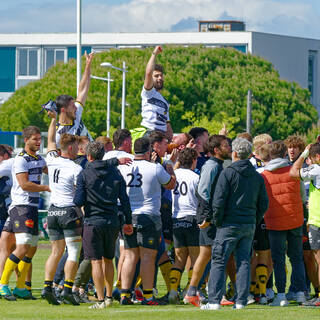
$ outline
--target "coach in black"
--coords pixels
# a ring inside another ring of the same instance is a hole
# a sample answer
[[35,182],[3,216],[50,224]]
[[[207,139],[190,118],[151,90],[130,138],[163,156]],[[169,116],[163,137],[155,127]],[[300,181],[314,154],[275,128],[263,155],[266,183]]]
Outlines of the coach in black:
[[[112,303],[113,265],[112,261],[115,251],[115,242],[119,231],[120,225],[118,215],[117,201],[119,198],[125,218],[124,231],[127,235],[132,233],[131,208],[127,194],[125,181],[119,172],[114,166],[110,166],[107,162],[102,160],[105,152],[103,144],[98,142],[90,142],[87,147],[88,167],[79,174],[74,202],[78,206],[84,206],[85,217],[83,231],[83,246],[85,259],[91,260],[92,266],[92,274],[98,297],[99,302],[90,308],[104,308]],[[106,283],[106,288],[107,298],[104,302],[104,283]]]

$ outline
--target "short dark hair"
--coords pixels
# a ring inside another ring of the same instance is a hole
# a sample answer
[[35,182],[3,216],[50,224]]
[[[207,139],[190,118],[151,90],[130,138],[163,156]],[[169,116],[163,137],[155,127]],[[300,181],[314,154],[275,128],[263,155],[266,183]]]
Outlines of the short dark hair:
[[194,160],[197,159],[198,155],[196,150],[192,148],[186,148],[181,151],[180,152],[178,156],[178,162],[180,163],[180,167],[183,168],[190,169]]
[[57,97],[55,102],[56,102],[57,109],[57,113],[60,114],[61,112],[61,108],[64,108],[68,106],[71,100],[75,100],[74,99],[72,96],[68,95],[61,95]]
[[198,137],[202,136],[205,132],[208,133],[208,130],[202,127],[195,127],[191,129],[190,129],[189,133],[193,138],[194,139],[196,140]]
[[276,140],[270,144],[270,158],[273,159],[280,158],[284,158],[286,154],[287,150],[287,149],[286,145],[285,145],[283,140]]
[[223,135],[211,135],[208,140],[207,143],[207,148],[209,152],[213,155],[215,154],[214,149],[215,148],[219,148],[222,142],[228,139]]
[[160,64],[155,64],[154,69],[154,71],[158,71],[159,72],[164,73],[164,67]]
[[237,134],[237,138],[242,138],[247,140],[251,143],[253,143],[253,139],[251,134],[247,132],[244,132]]
[[22,135],[23,139],[30,139],[32,135],[39,134],[41,134],[40,129],[38,127],[34,126],[29,126],[25,128],[24,128],[22,132]]
[[309,156],[310,158],[314,158],[316,155],[320,155],[320,143],[315,143],[311,145],[309,152]]
[[113,142],[116,149],[118,149],[123,144],[124,140],[131,137],[131,134],[129,130],[127,129],[118,129],[114,132],[113,137]]
[[12,155],[13,154],[11,154],[13,150],[12,151],[12,147],[7,145],[1,144],[0,145],[0,156],[2,156],[3,157],[6,153],[11,159]]
[[89,155],[95,160],[102,160],[105,153],[104,145],[100,142],[94,141],[90,142],[89,142],[86,148],[86,152],[87,156]]
[[160,143],[164,140],[162,139],[167,139],[166,134],[164,132],[160,131],[154,131],[150,134],[149,138],[151,146],[153,146],[156,142]]
[[138,138],[134,143],[134,153],[138,155],[142,155],[150,151],[150,142],[148,138],[144,137],[140,138]]

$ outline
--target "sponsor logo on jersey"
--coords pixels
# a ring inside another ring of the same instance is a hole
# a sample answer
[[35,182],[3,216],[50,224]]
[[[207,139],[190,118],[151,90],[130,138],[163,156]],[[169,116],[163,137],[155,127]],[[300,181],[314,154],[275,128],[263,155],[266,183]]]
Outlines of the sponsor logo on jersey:
[[25,221],[25,225],[29,228],[33,228],[34,226],[34,221],[30,219],[29,219]]
[[17,221],[14,221],[14,224],[15,228],[19,228],[20,224],[19,221],[15,220]]
[[154,241],[154,238],[149,238],[148,240],[148,244],[151,245],[153,245]]

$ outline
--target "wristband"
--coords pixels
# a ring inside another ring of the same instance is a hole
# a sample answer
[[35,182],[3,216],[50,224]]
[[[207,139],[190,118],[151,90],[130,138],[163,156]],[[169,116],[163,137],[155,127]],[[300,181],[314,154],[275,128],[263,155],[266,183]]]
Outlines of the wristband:
[[309,150],[307,149],[305,149],[301,155],[305,160],[309,155]]

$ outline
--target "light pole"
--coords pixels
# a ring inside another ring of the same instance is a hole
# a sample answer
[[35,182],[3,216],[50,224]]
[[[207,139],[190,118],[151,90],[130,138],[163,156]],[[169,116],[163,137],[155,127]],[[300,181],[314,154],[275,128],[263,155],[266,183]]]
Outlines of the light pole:
[[81,79],[81,31],[82,33],[81,28],[81,0],[77,0],[77,93],[78,93],[80,81]]
[[107,82],[107,114],[106,121],[107,133],[107,137],[109,137],[110,133],[110,82],[111,82],[114,80],[110,78],[110,72],[108,72],[108,77],[106,78],[99,77],[91,75],[91,78]]
[[125,89],[126,83],[125,85],[126,76],[126,72],[127,72],[126,68],[126,64],[123,60],[123,67],[121,68],[113,66],[112,64],[108,62],[104,62],[100,64],[101,66],[105,67],[109,67],[122,72],[123,73],[122,82],[122,99],[121,118],[121,129],[124,129],[125,127]]

